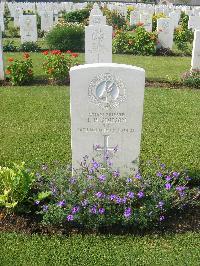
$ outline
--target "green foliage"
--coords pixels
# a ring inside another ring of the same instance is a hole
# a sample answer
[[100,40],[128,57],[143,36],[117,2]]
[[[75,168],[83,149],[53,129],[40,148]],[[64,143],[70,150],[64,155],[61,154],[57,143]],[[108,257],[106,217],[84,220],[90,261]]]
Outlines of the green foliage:
[[127,53],[143,55],[152,55],[156,53],[157,35],[156,33],[147,32],[143,27],[140,26],[135,28],[134,34],[129,33],[122,30],[116,31],[115,36],[113,40],[113,52],[116,53]]
[[15,45],[13,40],[9,41],[11,40],[7,40],[3,45],[3,51],[6,52],[14,52],[18,51],[18,49],[16,45]]
[[76,22],[78,23],[82,23],[86,24],[87,21],[89,17],[90,13],[90,9],[88,8],[84,8],[84,9],[68,12],[66,12],[63,16],[63,17],[66,22],[70,22],[72,23]]
[[[43,222],[46,224],[52,224],[56,225],[65,223],[70,224],[76,224],[91,228],[99,228],[103,226],[122,225],[130,225],[139,228],[148,228],[152,227],[166,219],[169,213],[181,209],[187,205],[191,206],[196,204],[195,199],[198,192],[196,189],[190,189],[187,185],[190,179],[186,172],[177,172],[171,169],[167,169],[164,164],[146,164],[142,176],[139,172],[135,175],[133,174],[126,176],[121,175],[119,171],[110,166],[110,158],[107,159],[107,164],[102,164],[94,159],[90,161],[86,155],[81,163],[81,168],[77,170],[71,178],[71,171],[64,169],[59,169],[54,173],[46,173],[46,179],[39,180],[39,187],[43,187],[43,189],[52,191],[51,199],[46,202],[44,201],[39,203],[40,213],[43,214]],[[43,178],[45,177],[45,173],[42,173]]]
[[72,23],[60,23],[55,26],[46,36],[46,41],[50,49],[55,50],[53,49],[64,51],[68,50],[77,51],[83,51],[84,49],[84,39],[85,35],[84,31],[84,27],[82,24]]
[[16,38],[20,37],[19,32],[19,27],[9,26],[8,32],[11,38]]
[[161,18],[166,18],[166,15],[163,13],[156,13],[158,14],[154,14],[152,18],[152,31],[156,31],[157,27],[157,20]]
[[48,76],[49,80],[59,83],[69,82],[69,71],[71,67],[78,64],[78,63],[77,59],[78,55],[77,53],[71,53],[71,51],[66,52],[68,53],[63,53],[59,50],[54,50],[50,52],[46,51],[42,52],[45,56],[45,62],[43,63],[43,67],[45,71],[45,72]]
[[104,8],[103,11],[103,13],[106,17],[107,24],[113,27],[113,29],[121,29],[126,26],[126,21],[124,17],[119,13],[116,11],[112,11],[106,8]]
[[25,52],[37,52],[41,50],[41,49],[37,43],[35,42],[26,42],[22,43],[20,47],[20,51]]
[[194,36],[193,31],[190,29],[188,29],[188,24],[189,16],[182,12],[181,23],[179,27],[175,29],[174,37],[174,41],[177,46],[178,49],[182,52],[187,55],[189,54],[190,55],[191,53],[191,49],[190,51],[189,46],[188,44],[193,42]]
[[187,86],[192,87],[199,89],[200,89],[200,70],[196,69],[198,70],[192,70],[187,72],[183,74],[182,79],[183,83]]
[[35,178],[33,173],[28,172],[25,167],[25,163],[21,163],[20,165],[15,164],[14,163],[12,168],[4,167],[0,167],[0,207],[12,208],[20,206],[23,203],[28,199],[28,194]]
[[8,60],[10,63],[10,64],[7,68],[6,73],[8,78],[13,86],[29,84],[33,77],[33,68],[32,61],[29,54],[28,53],[24,53],[23,59],[19,60],[18,59],[14,60],[13,58],[9,58]]

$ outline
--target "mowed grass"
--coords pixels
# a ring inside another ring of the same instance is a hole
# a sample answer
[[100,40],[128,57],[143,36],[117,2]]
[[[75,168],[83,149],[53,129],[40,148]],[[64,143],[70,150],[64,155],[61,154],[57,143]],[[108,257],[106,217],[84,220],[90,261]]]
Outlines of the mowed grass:
[[[0,89],[0,122],[1,126],[0,137],[0,165],[12,162],[19,162],[24,161],[29,165],[36,167],[42,163],[46,163],[50,164],[54,161],[59,161],[63,164],[71,163],[70,124],[70,102],[69,87],[61,86],[36,86],[34,87],[8,87]],[[185,167],[189,169],[192,174],[197,177],[200,170],[200,144],[199,140],[200,132],[200,91],[196,90],[178,90],[158,89],[146,89],[145,93],[144,114],[142,140],[141,147],[141,160],[145,161],[154,159],[158,159],[170,166],[173,164],[178,169]]]
[[[115,63],[128,64],[144,68],[146,72],[146,76],[147,80],[151,81],[168,82],[180,82],[182,74],[190,69],[191,57],[174,57],[152,56],[144,56],[122,55],[113,55],[113,62]],[[31,53],[31,57],[33,61],[34,71],[36,78],[44,78],[45,74],[42,68],[42,63],[44,60],[44,55],[41,53]],[[5,53],[5,65],[8,64],[7,60],[9,57],[18,58],[22,58],[24,54],[20,53]],[[80,63],[84,63],[84,54],[80,54],[79,59]]]
[[200,262],[200,254],[199,252],[200,244],[199,240],[200,234],[189,232],[181,235],[155,236],[136,237],[132,236],[85,236],[77,235],[69,237],[51,237],[34,235],[30,236],[26,235],[11,233],[0,233],[1,250],[0,255],[0,262],[1,266],[19,266],[27,265],[31,266],[50,265],[68,265],[72,266],[79,265],[92,266],[97,265],[101,266],[122,265],[146,265],[159,265],[170,266],[174,265],[181,266],[186,265],[197,266]]

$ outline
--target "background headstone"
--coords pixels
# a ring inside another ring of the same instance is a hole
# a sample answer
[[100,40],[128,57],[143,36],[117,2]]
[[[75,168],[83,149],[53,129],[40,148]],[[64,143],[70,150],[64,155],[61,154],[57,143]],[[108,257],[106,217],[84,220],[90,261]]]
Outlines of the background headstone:
[[196,69],[200,70],[200,30],[196,30],[194,34],[193,48],[192,55],[192,61],[191,63],[193,71],[195,69]]
[[3,52],[2,37],[2,32],[0,28],[0,80],[4,80],[4,65],[3,56]]
[[22,15],[20,18],[20,29],[21,41],[22,43],[27,42],[36,42],[37,40],[37,20],[36,15]]
[[157,20],[157,24],[158,40],[159,42],[158,47],[160,47],[172,49],[173,43],[173,37],[174,29],[173,24],[171,20],[172,19],[166,18],[161,18]]

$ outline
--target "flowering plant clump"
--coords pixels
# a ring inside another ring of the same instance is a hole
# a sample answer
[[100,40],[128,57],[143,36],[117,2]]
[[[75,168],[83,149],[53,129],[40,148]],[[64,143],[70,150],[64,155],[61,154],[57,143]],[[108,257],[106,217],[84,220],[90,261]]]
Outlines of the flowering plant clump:
[[196,69],[197,70],[193,69],[195,70],[191,70],[187,72],[182,75],[182,79],[183,83],[187,86],[192,87],[199,89],[200,89],[200,70]]
[[37,187],[49,194],[47,199],[38,200],[37,195],[35,198],[35,204],[39,209],[43,217],[43,224],[62,224],[77,225],[92,228],[100,228],[101,226],[124,225],[130,225],[141,228],[150,227],[159,223],[166,219],[169,211],[180,209],[193,201],[193,196],[196,193],[187,186],[190,179],[187,174],[167,169],[162,163],[157,169],[149,168],[147,172],[142,176],[140,172],[128,176],[122,175],[118,169],[114,169],[108,159],[106,166],[93,159],[90,161],[86,155],[81,164],[81,169],[77,170],[71,177],[71,171],[64,169],[58,170],[53,176],[49,175],[47,170],[46,174],[38,175],[39,179]]
[[157,37],[157,33],[153,32],[147,32],[143,26],[144,25],[138,24],[135,30],[132,31],[132,33],[120,30],[116,31],[114,36],[113,43],[113,52],[116,53],[127,53],[143,55],[153,55],[156,53]]
[[71,51],[63,52],[59,51],[61,50],[54,50],[52,51],[44,51],[43,54],[45,57],[45,62],[43,63],[43,67],[50,81],[61,83],[68,81],[69,81],[69,71],[72,66],[78,65],[78,62],[77,57],[80,56],[76,53],[72,53]]
[[33,66],[32,61],[30,57],[29,53],[24,53],[23,58],[22,60],[15,59],[11,57],[8,60],[9,64],[10,63],[6,70],[6,74],[10,81],[12,85],[16,86],[17,85],[23,85],[27,84],[31,82],[33,78]]

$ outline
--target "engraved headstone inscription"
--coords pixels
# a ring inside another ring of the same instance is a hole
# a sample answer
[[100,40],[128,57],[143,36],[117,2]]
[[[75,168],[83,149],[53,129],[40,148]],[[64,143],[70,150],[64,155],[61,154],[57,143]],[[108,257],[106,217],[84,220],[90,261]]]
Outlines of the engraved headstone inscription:
[[113,163],[121,172],[125,173],[131,171],[137,170],[138,160],[140,152],[140,142],[142,125],[143,109],[144,88],[145,82],[145,72],[143,69],[127,65],[107,63],[101,63],[97,64],[91,64],[72,67],[70,71],[70,93],[71,97],[70,101],[72,142],[72,160],[73,168],[78,168],[82,159],[85,155],[92,157],[96,154],[105,164],[107,155],[111,158]]

